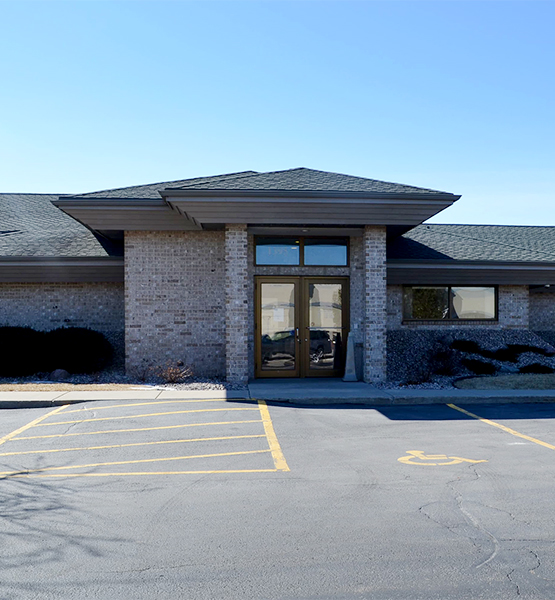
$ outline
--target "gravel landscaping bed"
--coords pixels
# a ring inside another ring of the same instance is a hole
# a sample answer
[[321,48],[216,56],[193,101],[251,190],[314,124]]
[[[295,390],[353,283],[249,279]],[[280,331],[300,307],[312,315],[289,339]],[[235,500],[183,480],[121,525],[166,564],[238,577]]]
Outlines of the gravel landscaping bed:
[[0,391],[44,391],[115,390],[135,389],[139,387],[146,389],[154,387],[158,389],[185,390],[237,390],[246,389],[247,386],[239,384],[232,384],[219,380],[196,377],[190,377],[180,383],[168,383],[156,378],[144,380],[139,380],[126,375],[123,370],[117,369],[89,375],[71,375],[62,381],[51,381],[48,373],[18,378],[0,378]]

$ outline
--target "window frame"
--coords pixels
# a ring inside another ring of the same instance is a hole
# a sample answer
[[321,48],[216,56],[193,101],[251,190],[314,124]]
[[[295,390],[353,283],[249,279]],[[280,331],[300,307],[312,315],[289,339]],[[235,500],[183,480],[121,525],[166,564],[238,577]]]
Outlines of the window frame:
[[[313,268],[329,267],[330,268],[343,268],[350,267],[350,236],[296,236],[295,235],[289,236],[281,235],[283,236],[259,235],[261,236],[254,236],[254,265],[258,267],[267,267],[296,268],[300,267]],[[259,238],[276,240],[292,238],[299,240],[299,263],[294,265],[292,264],[259,264],[257,261],[257,240]],[[333,238],[344,241],[346,249],[346,264],[342,265],[332,264],[321,264],[317,265],[309,264],[305,264],[305,240],[329,240]]]
[[[499,285],[486,285],[434,284],[424,285],[416,284],[414,285],[403,285],[402,300],[402,323],[424,323],[428,322],[435,323],[442,323],[481,322],[490,323],[499,321]],[[405,318],[405,290],[408,288],[416,288],[447,288],[448,306],[448,318],[441,319],[427,318]],[[495,316],[492,318],[459,318],[453,316],[454,310],[451,292],[452,288],[490,288],[494,290],[494,306]]]

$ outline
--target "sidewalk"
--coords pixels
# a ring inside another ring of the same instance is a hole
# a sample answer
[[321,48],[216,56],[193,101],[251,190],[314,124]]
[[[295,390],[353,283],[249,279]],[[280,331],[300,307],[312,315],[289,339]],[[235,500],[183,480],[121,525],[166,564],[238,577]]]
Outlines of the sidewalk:
[[261,400],[299,405],[352,405],[379,406],[458,403],[471,404],[555,402],[555,390],[465,390],[377,389],[363,382],[347,383],[337,379],[305,379],[301,380],[257,380],[250,383],[247,390],[197,390],[193,391],[175,390],[162,390],[155,388],[140,388],[121,391],[21,392],[0,392],[0,409],[46,407],[90,401],[128,401],[181,399]]

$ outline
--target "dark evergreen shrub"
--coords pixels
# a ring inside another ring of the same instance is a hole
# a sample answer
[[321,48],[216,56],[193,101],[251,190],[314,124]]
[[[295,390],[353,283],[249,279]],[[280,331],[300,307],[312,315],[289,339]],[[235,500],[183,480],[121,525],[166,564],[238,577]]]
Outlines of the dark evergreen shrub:
[[454,350],[448,347],[446,347],[435,352],[432,357],[431,362],[431,369],[434,374],[450,376],[457,374],[460,367],[460,361]]
[[519,358],[520,354],[519,351],[509,347],[505,347],[497,350],[492,354],[492,358],[499,361],[517,363]]
[[468,353],[474,353],[479,354],[481,353],[481,349],[480,345],[476,342],[472,340],[457,339],[452,342],[450,346],[453,350],[457,350]]
[[40,371],[45,370],[44,333],[36,331],[29,327],[6,327],[0,327],[0,376],[7,377],[15,377],[31,375]]
[[520,367],[519,370],[520,373],[549,374],[555,372],[554,368],[538,363],[533,363],[528,365]]
[[496,366],[490,363],[477,359],[470,359],[466,358],[461,362],[466,368],[472,372],[477,375],[491,375],[495,374],[497,370]]
[[113,347],[102,333],[85,328],[69,327],[71,328],[58,328],[45,334],[45,341],[49,359],[48,370],[64,369],[71,374],[84,374],[100,371],[111,364],[113,357]]

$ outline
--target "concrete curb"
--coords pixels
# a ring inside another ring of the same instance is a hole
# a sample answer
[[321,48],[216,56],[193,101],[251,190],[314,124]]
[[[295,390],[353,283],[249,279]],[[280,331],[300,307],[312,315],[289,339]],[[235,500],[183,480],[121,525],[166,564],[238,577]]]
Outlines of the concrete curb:
[[419,397],[415,398],[344,398],[336,397],[316,398],[312,397],[302,398],[256,398],[256,400],[264,400],[270,404],[283,404],[301,406],[344,406],[348,405],[372,407],[387,406],[412,406],[458,404],[472,405],[489,404],[515,404],[550,403],[555,401],[555,396],[538,396],[522,398],[517,398],[509,396],[497,397],[481,397],[471,396],[453,398],[446,396],[442,398]]
[[369,407],[378,406],[412,406],[456,403],[469,405],[474,404],[545,403],[555,402],[555,390],[389,390],[368,390],[366,394],[331,391],[327,395],[321,394],[315,396],[313,391],[282,391],[258,390],[254,393],[233,390],[225,391],[185,391],[169,390],[146,394],[141,390],[131,390],[127,392],[50,392],[5,392],[0,395],[0,409],[45,408],[87,402],[126,401],[160,401],[173,399],[194,400],[210,399],[234,402],[263,400],[269,403],[297,406],[344,406],[348,405]]

